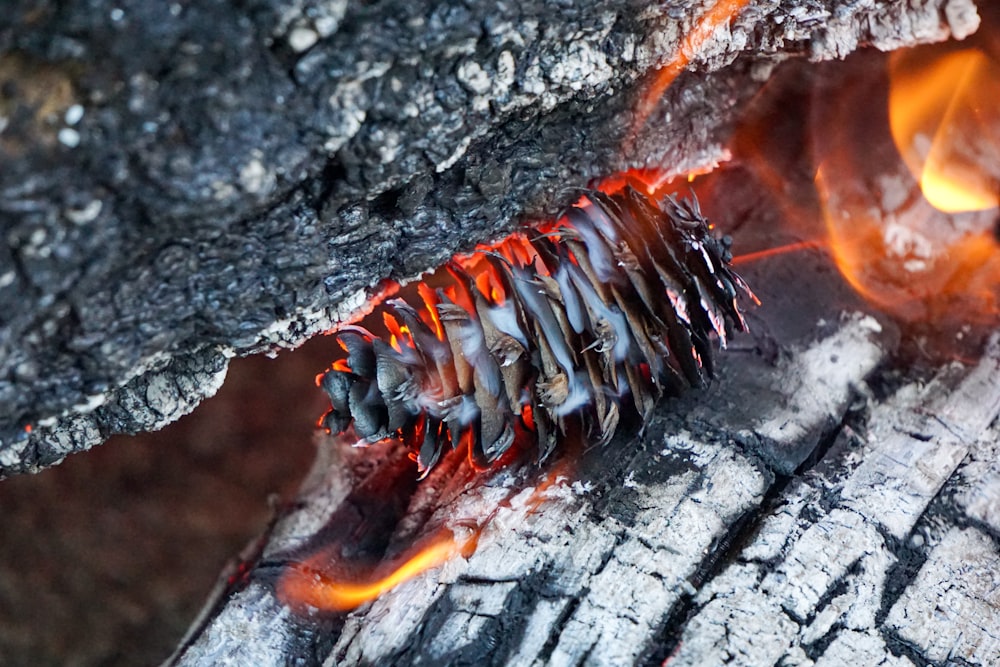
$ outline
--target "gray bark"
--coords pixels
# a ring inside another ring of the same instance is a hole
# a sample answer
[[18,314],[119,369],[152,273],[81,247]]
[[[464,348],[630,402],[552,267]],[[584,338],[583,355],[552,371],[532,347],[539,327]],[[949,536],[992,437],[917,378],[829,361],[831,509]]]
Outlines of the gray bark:
[[696,74],[680,79],[635,142],[624,142],[645,75],[672,57],[695,12],[677,5],[643,7],[597,1],[568,10],[560,3],[352,3],[271,2],[146,5],[120,9],[110,0],[86,3],[14,3],[0,20],[0,77],[6,82],[1,147],[5,168],[0,175],[0,219],[8,244],[0,255],[0,303],[6,304],[0,325],[0,476],[40,468],[116,433],[157,428],[188,411],[217,387],[229,357],[296,344],[356,311],[381,278],[410,278],[458,250],[503,233],[522,218],[552,213],[569,198],[568,189],[634,165],[666,165],[677,173],[721,159],[726,124],[773,62],[796,53],[819,59],[840,57],[863,44],[889,49],[902,43],[967,35],[979,23],[971,0],[863,3],[832,13],[820,3],[754,1],[691,57]]

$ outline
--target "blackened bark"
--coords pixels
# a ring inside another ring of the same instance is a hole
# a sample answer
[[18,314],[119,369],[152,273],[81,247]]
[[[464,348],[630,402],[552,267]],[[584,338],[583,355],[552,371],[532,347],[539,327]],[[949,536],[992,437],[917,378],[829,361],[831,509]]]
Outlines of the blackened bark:
[[626,141],[645,75],[671,59],[704,3],[656,5],[594,1],[568,8],[564,3],[300,2],[120,3],[96,0],[87,3],[15,2],[0,17],[0,212],[6,244],[0,251],[0,476],[39,468],[102,441],[109,433],[156,428],[189,410],[219,385],[229,356],[297,344],[356,310],[379,279],[411,277],[476,242],[497,236],[525,217],[552,213],[570,197],[566,189],[632,166],[655,165],[679,172],[722,158],[721,142],[735,106],[752,93],[772,62],[793,54],[819,59],[843,56],[864,43],[887,49],[904,42],[967,35],[978,23],[971,0],[861,3],[851,12],[825,10],[820,3],[753,2],[691,57],[695,74],[680,78],[636,141]]

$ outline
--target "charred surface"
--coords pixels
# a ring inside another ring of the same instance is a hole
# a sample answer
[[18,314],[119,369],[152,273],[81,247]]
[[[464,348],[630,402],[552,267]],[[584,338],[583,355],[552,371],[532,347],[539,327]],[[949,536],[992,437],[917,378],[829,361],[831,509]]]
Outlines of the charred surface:
[[[1,257],[0,296],[8,304],[0,366],[1,427],[0,474],[36,469],[116,432],[155,428],[188,410],[221,383],[228,355],[293,344],[358,309],[379,278],[410,278],[474,243],[496,238],[522,218],[554,212],[591,179],[634,165],[703,167],[716,160],[734,108],[749,99],[776,60],[792,53],[822,60],[857,48],[966,33],[977,23],[970,2],[853,3],[850,12],[802,11],[823,3],[755,3],[694,58],[694,72],[680,77],[640,137],[623,151],[643,75],[667,60],[690,23],[680,5],[654,10],[595,4],[543,18],[553,6],[303,3],[117,9],[108,4],[15,6],[0,27],[3,119],[0,148],[15,167],[0,174],[0,204],[10,257]],[[567,449],[546,468],[516,464],[482,480],[459,461],[445,460],[418,486],[404,457],[326,443],[296,506],[286,508],[245,575],[221,591],[171,662],[208,665],[224,656],[242,664],[552,663],[617,665],[645,661],[767,663],[991,663],[997,654],[996,624],[978,623],[998,606],[989,574],[997,570],[997,350],[991,347],[980,362],[940,373],[928,387],[908,376],[873,394],[864,383],[896,346],[897,332],[832,281],[831,262],[813,252],[803,264],[780,260],[749,276],[769,307],[751,322],[756,338],[732,348],[711,388],[662,405],[641,438],[623,437],[604,448]],[[476,551],[412,580],[351,613],[305,613],[275,593],[283,571],[335,543],[358,558],[396,557],[431,527],[465,525],[485,516]],[[765,210],[758,198],[735,196],[732,214]]]
[[229,355],[294,344],[357,308],[379,278],[413,276],[476,242],[495,237],[521,217],[553,212],[566,203],[563,189],[632,165],[665,164],[678,171],[717,160],[720,133],[735,106],[755,89],[746,74],[766,72],[754,63],[795,53],[819,59],[843,55],[864,42],[887,48],[908,39],[967,34],[977,23],[972,3],[952,0],[914,9],[904,2],[880,4],[822,23],[790,6],[754,2],[693,57],[698,70],[720,75],[683,79],[653,116],[671,121],[648,123],[628,154],[622,154],[642,76],[671,58],[690,23],[687,12],[595,2],[568,11],[559,3],[475,4],[385,2],[372,5],[265,2],[120,7],[115,3],[13,3],[0,23],[0,77],[3,81],[3,169],[0,198],[7,248],[1,261],[0,302],[6,303],[0,375],[0,469],[4,474],[33,469],[98,442],[110,432],[160,425],[189,410],[214,389],[175,366],[170,372],[194,386],[166,410],[139,400],[124,421],[92,408],[140,391],[140,377],[184,356],[218,366]]

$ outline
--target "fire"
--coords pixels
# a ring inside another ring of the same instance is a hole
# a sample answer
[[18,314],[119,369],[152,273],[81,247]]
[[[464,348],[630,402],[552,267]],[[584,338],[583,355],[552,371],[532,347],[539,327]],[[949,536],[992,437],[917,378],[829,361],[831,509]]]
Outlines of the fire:
[[[928,323],[943,334],[956,323],[995,323],[1000,313],[1000,243],[997,236],[998,197],[1000,193],[1000,113],[996,113],[994,100],[1000,95],[1000,67],[981,50],[938,46],[913,48],[893,55],[889,65],[890,85],[880,93],[872,78],[826,104],[837,106],[811,129],[820,162],[814,182],[822,204],[831,252],[842,275],[866,299],[903,321]],[[871,102],[883,94],[886,107]]]
[[[1000,248],[990,230],[957,234],[940,212],[921,202],[904,211],[899,221],[867,217],[857,209],[857,203],[845,202],[825,169],[817,173],[817,185],[826,205],[826,218],[834,259],[842,274],[858,292],[887,311],[910,321],[931,321],[949,312],[960,313],[966,321],[993,320],[1000,311],[998,287],[1000,283]],[[927,224],[935,222],[943,229],[937,231]]]
[[396,561],[379,566],[369,573],[353,576],[336,576],[337,564],[332,554],[333,549],[326,550],[304,562],[291,565],[278,582],[278,596],[286,604],[295,608],[307,607],[326,612],[347,612],[377,597],[402,583],[440,566],[457,556],[469,557],[474,552],[480,531],[478,527],[461,537],[449,530],[443,529]]
[[418,292],[426,305],[425,309],[420,313],[421,317],[424,321],[432,330],[435,336],[440,340],[445,340],[445,335],[444,330],[437,311],[436,306],[439,302],[432,290],[426,283],[422,282],[417,285]]
[[889,117],[894,142],[909,170],[918,181],[925,198],[939,210],[951,213],[997,208],[1000,189],[1000,115],[996,105],[1000,90],[1000,67],[978,47],[941,54],[937,49],[910,49],[895,52],[890,59]]

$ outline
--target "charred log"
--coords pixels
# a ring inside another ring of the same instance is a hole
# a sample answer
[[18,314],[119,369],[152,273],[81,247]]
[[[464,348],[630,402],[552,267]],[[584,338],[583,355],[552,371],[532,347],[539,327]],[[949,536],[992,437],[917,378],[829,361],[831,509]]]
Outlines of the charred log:
[[[238,586],[224,589],[170,664],[201,665],[220,657],[280,664],[291,656],[312,664],[659,664],[666,660],[692,665],[730,660],[749,665],[795,660],[838,664],[851,659],[874,663],[900,655],[918,664],[959,654],[971,664],[989,665],[996,651],[990,574],[996,560],[995,428],[1000,411],[1000,348],[995,337],[980,363],[945,367],[931,379],[882,388],[865,383],[895,349],[896,335],[889,324],[861,314],[836,315],[816,305],[804,309],[787,277],[797,275],[803,297],[829,287],[821,254],[770,267],[771,280],[757,276],[765,298],[783,293],[789,301],[754,317],[784,351],[777,363],[759,354],[761,347],[739,348],[720,359],[720,378],[710,387],[664,403],[640,439],[616,439],[607,446],[559,457],[545,466],[507,466],[484,479],[449,458],[416,487],[393,487],[388,497],[408,497],[408,507],[381,556],[391,560],[405,552],[414,535],[444,527],[458,532],[479,521],[481,530],[474,550],[383,594],[349,614],[299,607],[280,594],[279,576],[318,552],[333,569],[343,554],[326,548],[343,530],[357,536],[360,528],[334,517],[377,515],[387,495],[373,502],[348,492],[372,485],[373,470],[348,443],[329,440],[295,510],[282,518]],[[795,335],[771,326],[790,311],[825,324]],[[364,449],[376,461],[392,461],[398,449]],[[928,612],[947,597],[948,618]],[[850,304],[846,291],[831,301]]]
[[[965,36],[977,26],[975,8],[964,0],[934,1],[915,7],[905,1],[863,6],[856,12],[801,11],[792,5],[752,2],[689,57],[698,76],[681,76],[652,117],[636,138],[629,123],[647,73],[671,60],[698,12],[591,4],[567,14],[560,4],[452,6],[386,2],[373,5],[274,3],[146,6],[125,10],[110,2],[71,5],[18,3],[7,9],[0,25],[0,66],[5,90],[1,194],[7,249],[2,258],[5,347],[0,364],[0,471],[37,470],[116,432],[158,427],[185,412],[214,390],[201,373],[217,377],[229,356],[296,344],[354,311],[380,278],[409,277],[509,228],[519,217],[551,214],[567,203],[559,193],[630,166],[657,165],[680,172],[716,161],[731,113],[775,61],[799,53],[817,59],[842,56],[864,43],[887,49],[909,40]],[[157,375],[183,392],[147,391]]]
[[[639,138],[625,143],[644,73],[668,60],[692,19],[600,6],[539,27],[529,6],[510,23],[452,8],[324,5],[230,8],[107,10],[114,29],[73,8],[12,13],[0,41],[17,55],[0,59],[18,110],[0,134],[0,146],[28,156],[0,178],[14,280],[1,279],[20,307],[5,324],[7,432],[31,422],[30,438],[4,439],[0,460],[5,473],[36,469],[116,432],[154,428],[184,413],[223,379],[227,356],[292,344],[355,311],[379,278],[411,278],[462,249],[502,236],[520,217],[552,212],[568,203],[564,193],[623,167],[647,164],[683,171],[719,160],[732,110],[750,97],[776,61],[794,53],[828,59],[867,43],[880,47],[970,31],[977,21],[970,3],[858,3],[837,12],[757,2],[706,44],[668,93]],[[496,470],[485,482],[447,456],[422,484],[400,449],[353,450],[327,441],[299,500],[228,576],[173,661],[181,664],[215,663],[222,655],[247,663],[569,662],[662,664],[663,659],[813,662],[991,662],[996,625],[980,622],[995,606],[988,576],[996,561],[996,349],[977,362],[942,370],[928,388],[908,375],[898,387],[864,382],[895,348],[893,326],[864,314],[864,304],[829,285],[830,265],[771,264],[761,290],[768,314],[753,315],[757,338],[737,344],[710,388],[664,404],[640,439],[623,437],[604,448],[563,449],[542,469],[526,463]],[[481,518],[478,548],[348,614],[304,610],[278,594],[281,575],[310,561],[335,546],[352,559],[393,559],[436,526],[460,532]],[[86,94],[79,108],[65,97],[51,127],[25,79],[49,91]],[[511,99],[482,106],[504,84],[508,51],[515,60]],[[180,102],[199,90],[218,103],[192,110]],[[407,115],[412,101],[432,100],[433,114]],[[737,187],[728,207],[758,206]],[[357,39],[387,15],[384,37]],[[941,600],[959,612],[945,619],[933,612]],[[133,40],[156,45],[137,58]],[[228,35],[238,54],[214,45]],[[441,41],[423,42],[429,24]]]

